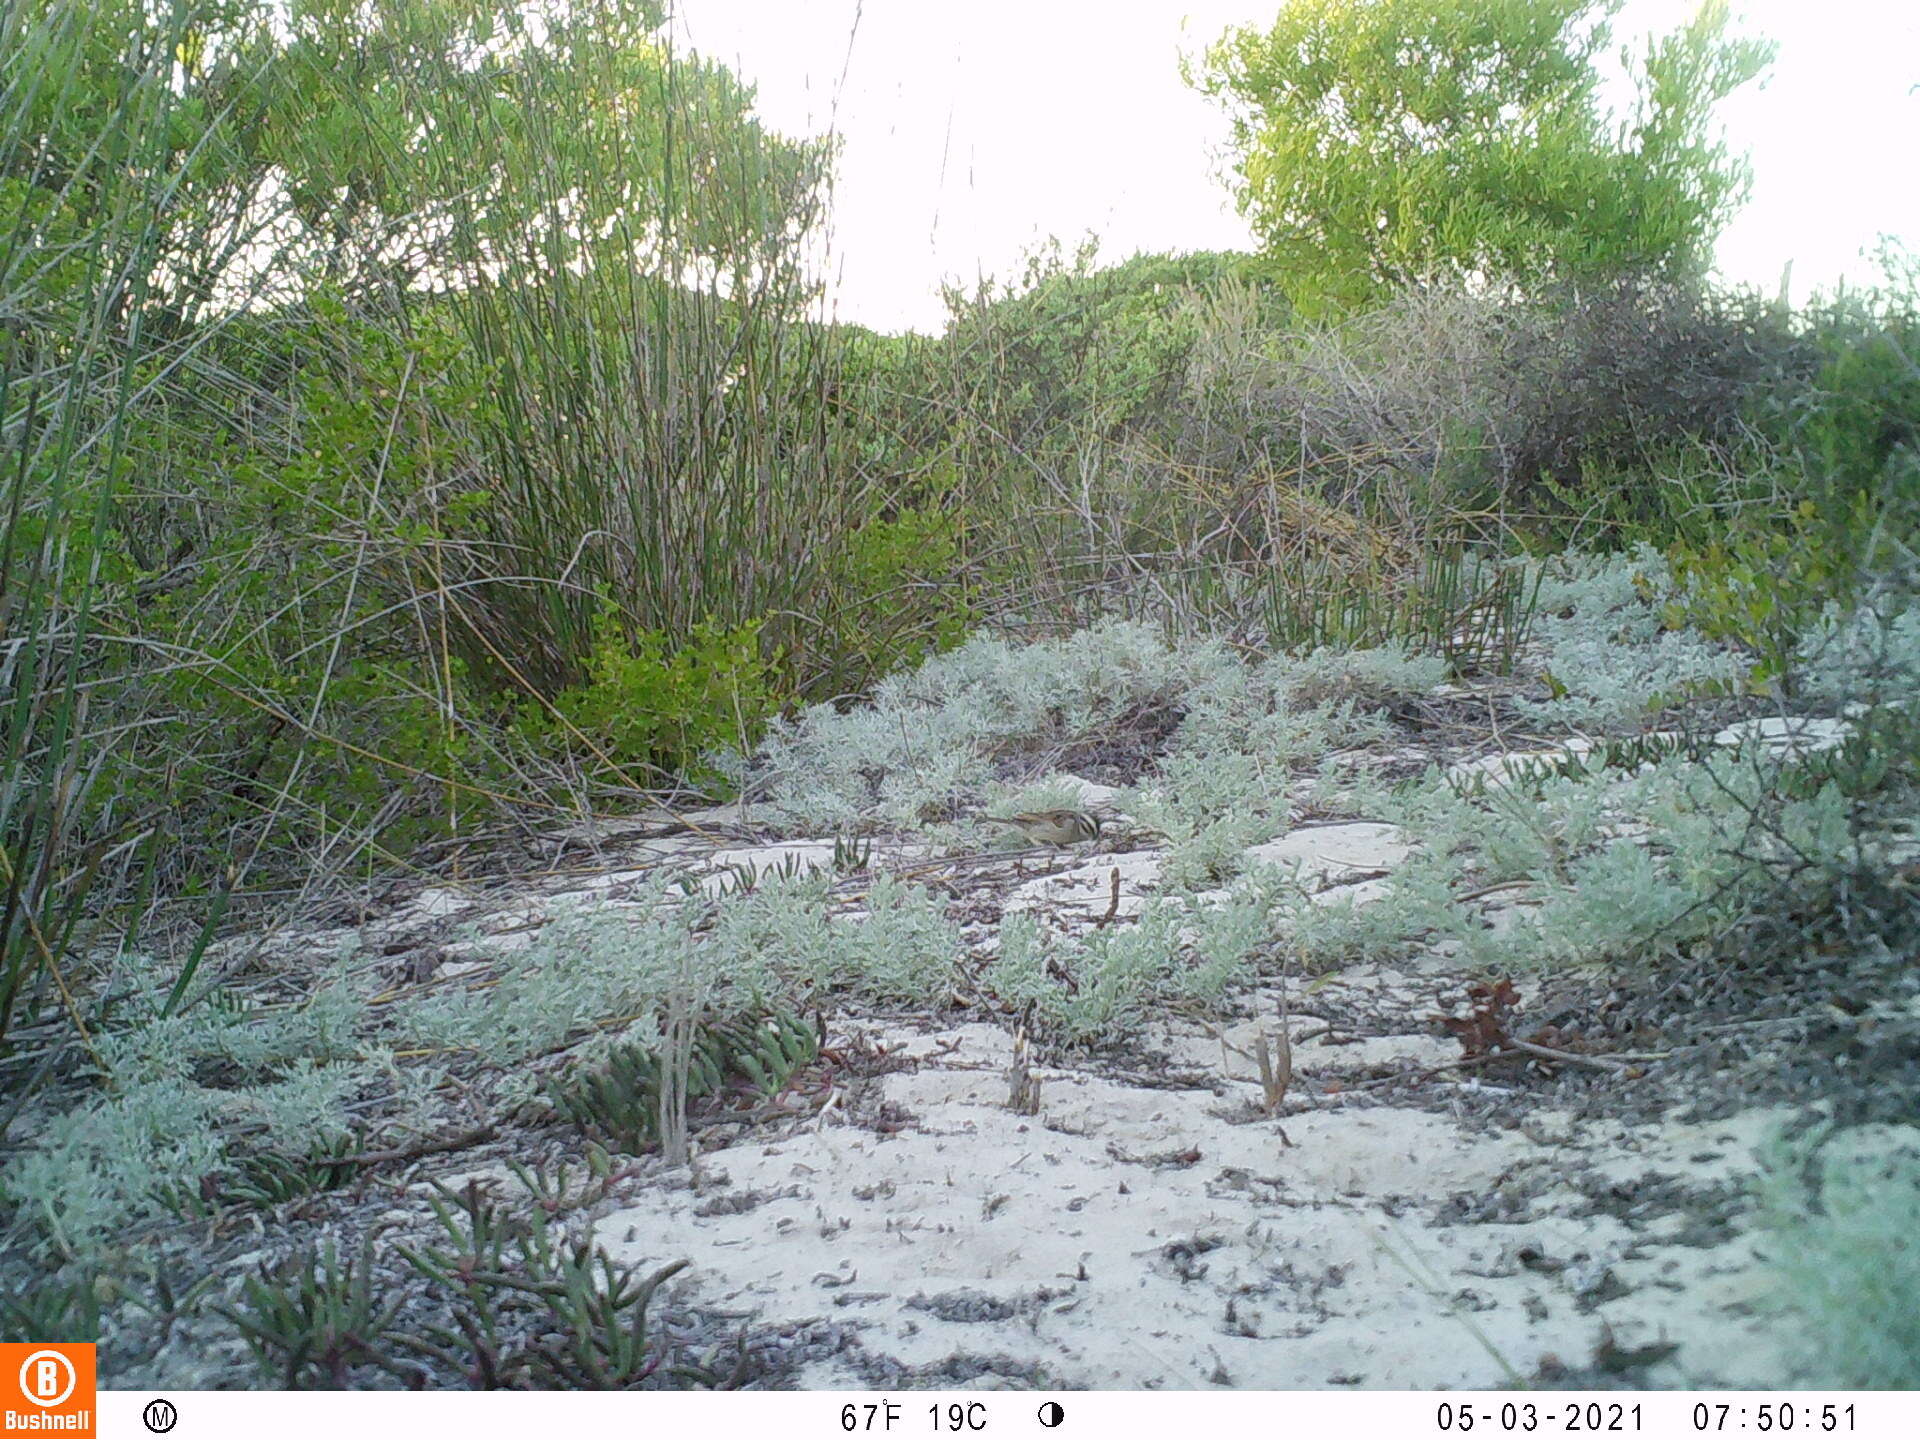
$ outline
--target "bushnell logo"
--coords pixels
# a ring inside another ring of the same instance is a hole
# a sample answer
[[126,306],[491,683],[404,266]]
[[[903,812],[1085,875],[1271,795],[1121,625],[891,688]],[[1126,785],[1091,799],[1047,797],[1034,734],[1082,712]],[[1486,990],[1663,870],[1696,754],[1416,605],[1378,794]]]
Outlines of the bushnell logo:
[[95,1346],[91,1343],[0,1343],[0,1440],[39,1440],[50,1435],[88,1440],[96,1434],[96,1391]]

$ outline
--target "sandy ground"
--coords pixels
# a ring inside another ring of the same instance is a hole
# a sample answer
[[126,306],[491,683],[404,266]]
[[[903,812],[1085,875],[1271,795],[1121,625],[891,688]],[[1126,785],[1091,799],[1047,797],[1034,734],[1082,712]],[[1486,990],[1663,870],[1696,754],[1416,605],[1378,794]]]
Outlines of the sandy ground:
[[[838,1017],[803,1101],[775,1119],[705,1118],[691,1169],[643,1159],[597,1219],[596,1236],[614,1258],[645,1266],[690,1260],[666,1296],[697,1324],[794,1337],[777,1382],[807,1387],[1476,1388],[1537,1384],[1763,1388],[1795,1383],[1795,1345],[1770,1275],[1753,1182],[1802,1104],[1730,1103],[1697,1074],[1524,1063],[1461,1067],[1461,1045],[1434,1022],[1479,978],[1431,951],[1399,966],[1359,966],[1289,988],[1292,1081],[1273,1114],[1265,1107],[1256,1050],[1280,1037],[1276,990],[1245,994],[1217,1025],[1173,1016],[1140,1035],[1125,1055],[1033,1051],[1011,1016]],[[457,887],[421,891],[377,921],[301,937],[307,952],[427,945],[442,980],[479,972],[566,907],[624,904],[625,887],[668,862],[707,885],[833,861],[830,841],[722,842],[697,835],[659,839],[589,835],[590,862],[482,897]],[[1094,856],[998,857],[958,893],[1068,932],[1137,915],[1154,889],[1164,852],[1144,847]],[[1369,900],[1411,848],[1390,825],[1305,825],[1261,850],[1260,859],[1296,866],[1319,898]],[[494,1175],[533,1139],[503,1132],[488,1154],[449,1155],[410,1171],[405,1211],[422,1225],[431,1184]],[[1860,1142],[1872,1153],[1920,1145],[1920,1127],[1891,1125]],[[548,1126],[537,1142],[546,1157],[579,1160],[585,1140]],[[991,947],[992,926],[970,919],[969,943]],[[878,862],[912,866],[926,852],[902,848]]]
[[[922,1375],[970,1375],[981,1386],[1047,1383],[1080,1387],[1486,1387],[1571,1373],[1641,1385],[1760,1387],[1791,1373],[1791,1346],[1766,1285],[1750,1183],[1789,1112],[1776,1106],[1693,1120],[1687,1094],[1614,1108],[1605,1091],[1637,1083],[1611,1074],[1580,1076],[1567,1103],[1537,1077],[1499,1078],[1447,1067],[1462,1052],[1430,1019],[1473,978],[1431,954],[1403,968],[1363,967],[1323,980],[1289,1017],[1294,1079],[1277,1117],[1264,1113],[1254,1049],[1260,1031],[1278,1040],[1272,993],[1246,997],[1241,1020],[1218,1027],[1172,1020],[1145,1037],[1132,1066],[1088,1060],[1016,1064],[1014,1033],[1003,1023],[857,1025],[832,1043],[885,1057],[884,1073],[837,1091],[809,1118],[774,1130],[708,1132],[695,1167],[607,1216],[601,1232],[619,1258],[691,1257],[677,1299],[779,1328],[834,1320],[859,1336],[858,1365],[844,1352],[795,1377],[808,1388],[868,1384],[876,1365]],[[1081,928],[1111,905],[1113,874],[1122,876],[1120,916],[1138,912],[1160,857],[1146,851],[1069,865],[1011,888],[1006,908],[1036,908],[1062,929]],[[1409,849],[1392,827],[1361,823],[1301,830],[1268,848],[1336,893],[1366,893]],[[1027,1114],[1014,1093],[1023,1075],[1038,1104]],[[727,855],[736,867],[796,853]]]
[[[999,1026],[971,1025],[882,1038],[916,1063],[882,1079],[876,1112],[913,1119],[887,1134],[830,1111],[782,1136],[744,1140],[703,1158],[694,1188],[661,1188],[608,1218],[602,1232],[626,1258],[691,1255],[687,1297],[782,1325],[826,1315],[855,1321],[865,1348],[917,1368],[972,1355],[1010,1379],[1036,1363],[1060,1384],[1078,1387],[1493,1387],[1559,1362],[1583,1365],[1607,1333],[1619,1348],[1680,1342],[1651,1383],[1759,1386],[1781,1375],[1783,1338],[1767,1322],[1749,1235],[1690,1213],[1685,1194],[1742,1178],[1779,1117],[1760,1110],[1721,1123],[1626,1126],[1538,1108],[1512,1129],[1426,1108],[1334,1096],[1273,1121],[1256,1115],[1257,1085],[1232,1077],[1211,1088],[1149,1088],[1078,1070],[1039,1070],[1041,1107],[1030,1117],[1008,1108],[1011,1040]],[[1357,1063],[1438,1063],[1452,1047],[1421,1035],[1296,1053],[1299,1081],[1333,1080]],[[805,1386],[859,1385],[860,1377],[832,1363],[800,1378]],[[1632,1195],[1677,1188],[1675,1203],[1630,1214]],[[1622,1214],[1595,1213],[1596,1187],[1625,1196]],[[1190,1034],[1185,1048],[1218,1059],[1218,1042]],[[1467,1079],[1452,1086],[1483,1102],[1493,1087]]]

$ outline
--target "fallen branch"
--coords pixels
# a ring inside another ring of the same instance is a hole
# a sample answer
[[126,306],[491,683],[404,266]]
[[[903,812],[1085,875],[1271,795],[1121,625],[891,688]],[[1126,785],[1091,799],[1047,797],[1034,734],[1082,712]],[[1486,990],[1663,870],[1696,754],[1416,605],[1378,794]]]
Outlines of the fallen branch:
[[1507,1047],[1535,1057],[1587,1067],[1618,1075],[1626,1073],[1627,1067],[1613,1060],[1594,1056],[1588,1056],[1509,1037],[1506,1042]]
[[1551,1061],[1575,1064],[1618,1076],[1627,1076],[1630,1063],[1653,1062],[1671,1058],[1670,1052],[1652,1053],[1618,1053],[1609,1057],[1589,1056],[1524,1041],[1507,1038],[1499,1049],[1446,1062],[1420,1071],[1381,1076],[1343,1087],[1343,1092],[1371,1089],[1398,1083],[1418,1083],[1450,1071],[1472,1069],[1504,1061],[1523,1059],[1528,1056]]
[[376,1152],[366,1152],[337,1157],[325,1157],[321,1163],[328,1165],[375,1165],[412,1160],[435,1154],[461,1150],[494,1139],[496,1132],[495,1126],[488,1124],[448,1137],[411,1146]]

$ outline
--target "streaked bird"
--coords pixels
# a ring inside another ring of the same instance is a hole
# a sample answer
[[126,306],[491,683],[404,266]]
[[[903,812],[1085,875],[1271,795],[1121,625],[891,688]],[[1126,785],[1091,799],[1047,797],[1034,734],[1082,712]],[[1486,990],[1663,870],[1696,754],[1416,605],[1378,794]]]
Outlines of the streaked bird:
[[989,822],[1010,825],[1020,830],[1027,839],[1035,843],[1061,847],[1096,839],[1101,832],[1101,820],[1090,812],[1074,809],[1051,809],[1006,816],[982,816]]

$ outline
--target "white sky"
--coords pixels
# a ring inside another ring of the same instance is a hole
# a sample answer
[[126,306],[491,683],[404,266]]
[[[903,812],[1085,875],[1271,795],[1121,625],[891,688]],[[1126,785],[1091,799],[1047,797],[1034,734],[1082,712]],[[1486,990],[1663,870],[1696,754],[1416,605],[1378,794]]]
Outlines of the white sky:
[[[886,330],[939,328],[943,313],[936,290],[942,278],[1017,277],[1023,252],[1055,235],[1069,252],[1089,232],[1099,237],[1102,264],[1144,251],[1250,248],[1252,241],[1216,171],[1226,123],[1216,107],[1179,80],[1178,53],[1200,49],[1230,24],[1271,20],[1279,0],[678,0],[683,40],[757,84],[761,116],[787,134],[837,130],[844,145],[832,211],[832,304],[838,317]],[[1920,245],[1920,89],[1920,2],[1904,0],[1735,0],[1742,29],[1779,42],[1771,76],[1722,107],[1731,145],[1748,151],[1754,171],[1753,197],[1719,244],[1719,269],[1727,279],[1775,290],[1790,259],[1795,299],[1836,282],[1870,283],[1875,273],[1867,257],[1883,233]],[[1674,28],[1694,12],[1693,0],[1627,0],[1615,38]]]

